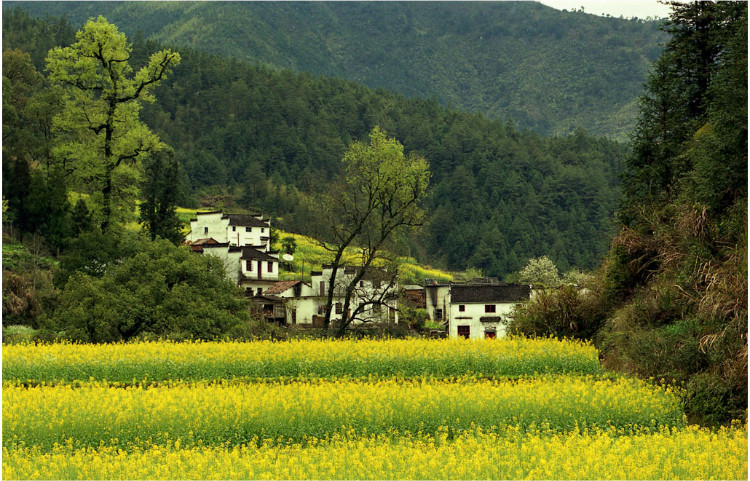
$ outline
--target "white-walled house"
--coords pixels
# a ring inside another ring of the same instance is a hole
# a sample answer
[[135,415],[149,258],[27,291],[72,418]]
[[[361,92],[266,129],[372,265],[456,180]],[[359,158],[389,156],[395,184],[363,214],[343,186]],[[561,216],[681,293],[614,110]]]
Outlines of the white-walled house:
[[[284,306],[285,312],[282,320],[276,316],[275,320],[287,325],[322,327],[328,298],[332,270],[332,266],[323,266],[322,271],[312,271],[310,284],[299,280],[276,282],[263,291],[262,295],[268,306],[273,302]],[[397,286],[394,279],[390,278],[388,273],[381,269],[369,269],[356,286],[350,300],[349,313],[357,315],[351,325],[359,325],[371,322],[387,321],[397,323],[398,319]],[[342,318],[344,298],[346,286],[358,272],[357,268],[342,266],[337,273],[337,280],[334,289],[332,321],[334,323]],[[363,308],[356,312],[359,305]]]
[[279,251],[274,251],[264,252],[255,247],[247,246],[229,246],[229,253],[239,253],[239,261],[237,265],[239,269],[238,276],[238,284],[245,289],[246,293],[254,295],[259,295],[264,294],[266,290],[277,282],[279,277]]
[[443,324],[448,322],[450,311],[450,292],[451,284],[445,283],[437,283],[430,279],[426,279],[424,289],[426,310],[429,317],[432,321]]
[[265,219],[262,214],[224,214],[221,210],[211,212],[198,212],[195,218],[190,220],[190,231],[186,237],[187,243],[194,243],[202,239],[211,238],[220,243],[228,243],[232,246],[255,246],[265,251],[270,249],[270,234],[271,228],[269,219]]
[[293,280],[291,281],[280,281],[269,287],[266,291],[264,295],[271,298],[278,298],[285,311],[284,320],[285,325],[292,325],[313,326],[314,322],[314,317],[318,315],[320,304],[325,304],[325,300],[316,295],[311,285],[301,280]]
[[190,221],[190,231],[186,237],[186,242],[193,251],[218,257],[223,260],[228,278],[244,289],[247,294],[255,296],[262,295],[265,290],[277,282],[279,277],[279,252],[270,251],[270,238],[271,232],[270,221],[261,214],[226,214],[221,211],[212,212],[198,212],[195,218]]
[[448,336],[452,338],[461,337],[472,339],[503,337],[506,335],[506,324],[509,316],[521,302],[527,301],[530,296],[530,286],[513,284],[452,284],[450,288]]
[[[398,285],[395,276],[384,269],[370,267],[357,283],[350,299],[349,314],[356,316],[351,325],[362,324],[372,322],[389,322],[398,323]],[[350,266],[340,266],[337,271],[335,283],[331,319],[333,323],[343,317],[343,306],[346,288],[359,272],[361,268]],[[324,300],[319,310],[319,315],[325,315],[324,309],[326,304],[328,292],[331,287],[331,279],[334,268],[330,265],[323,265],[321,271],[311,272],[311,285],[314,293]],[[355,312],[360,305],[362,307],[359,312]]]

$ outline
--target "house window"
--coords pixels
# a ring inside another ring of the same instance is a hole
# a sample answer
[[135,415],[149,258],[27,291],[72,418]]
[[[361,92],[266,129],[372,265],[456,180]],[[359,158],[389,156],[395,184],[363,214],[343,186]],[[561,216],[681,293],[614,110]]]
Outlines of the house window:
[[271,262],[268,262],[268,272],[271,273],[273,272],[273,265],[275,265]]
[[492,330],[494,331],[485,331],[485,338],[488,339],[496,339],[496,331]]
[[232,231],[236,231],[236,226],[232,226]]
[[464,337],[462,338],[469,339],[470,337],[470,326],[466,325],[461,325],[457,326],[457,333],[459,337]]
[[335,305],[335,310],[336,314],[342,314],[343,312],[343,307],[342,303],[338,302]]
[[297,314],[296,309],[291,309],[291,323],[296,325],[296,318]]
[[364,281],[360,281],[359,283],[359,287],[362,288],[364,287]]
[[252,260],[246,260],[246,269],[248,272],[252,272],[253,270],[252,266],[253,264]]
[[207,228],[209,227],[204,227],[204,234],[208,234],[209,229]]
[[260,228],[260,233],[264,233],[264,228]]
[[256,293],[257,296],[261,296],[262,294],[262,288],[258,287],[260,288],[257,288]]
[[485,305],[485,313],[495,313],[496,311],[496,305]]
[[325,281],[320,281],[319,286],[319,295],[321,296],[325,296]]
[[250,227],[246,227],[246,232],[252,232],[252,228]]
[[438,308],[438,309],[435,310],[435,315],[436,321],[442,321],[443,319],[443,309]]
[[318,308],[318,315],[325,315],[326,310],[326,306],[324,305],[319,305]]
[[458,308],[459,312],[465,312],[465,305],[459,305]]

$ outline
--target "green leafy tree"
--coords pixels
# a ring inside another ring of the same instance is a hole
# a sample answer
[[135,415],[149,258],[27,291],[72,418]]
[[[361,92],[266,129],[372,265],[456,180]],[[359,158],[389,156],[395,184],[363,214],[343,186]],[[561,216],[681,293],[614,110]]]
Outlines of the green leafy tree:
[[295,238],[292,236],[286,236],[281,239],[281,247],[284,252],[291,255],[296,251],[297,244]]
[[80,198],[76,202],[71,212],[71,235],[75,237],[82,233],[91,231],[94,228],[93,217],[84,199]]
[[248,335],[249,321],[248,307],[240,290],[224,277],[224,266],[219,258],[196,255],[185,247],[177,247],[162,238],[152,241],[140,238],[127,248],[136,253],[108,266],[100,278],[80,272],[75,272],[61,293],[59,306],[53,315],[56,328],[64,331],[73,339],[88,342],[107,342],[126,341],[142,334],[183,338],[213,339],[223,337],[242,337]]
[[[356,310],[349,315],[349,307],[356,288],[380,254],[388,240],[400,229],[421,225],[425,216],[420,204],[425,196],[430,176],[428,165],[423,157],[412,154],[407,156],[401,143],[386,136],[385,132],[376,126],[369,135],[369,142],[354,142],[343,156],[343,173],[330,191],[330,195],[325,204],[328,233],[322,238],[331,240],[323,245],[334,254],[332,275],[329,281],[330,286],[337,286],[337,276],[343,264],[343,252],[350,246],[356,247],[359,254],[359,263],[356,267],[356,274],[347,278],[342,290],[344,298],[342,318],[338,328],[338,335],[343,334],[356,315]],[[335,289],[331,288],[328,292],[325,327],[330,325]]]
[[152,154],[144,163],[145,179],[141,188],[140,221],[152,240],[161,237],[166,239],[177,245],[184,239],[182,232],[182,224],[176,213],[176,206],[179,194],[179,183],[180,177],[179,166],[171,149],[162,149]]
[[89,20],[76,35],[76,42],[69,47],[57,47],[51,50],[47,58],[47,69],[50,73],[50,81],[64,87],[67,95],[65,107],[55,119],[54,126],[60,139],[53,151],[54,155],[74,168],[77,179],[83,184],[92,186],[102,195],[101,227],[105,232],[112,222],[114,197],[127,190],[115,186],[117,170],[139,162],[146,154],[162,147],[161,141],[139,119],[141,103],[154,101],[153,90],[180,61],[180,55],[167,48],[150,56],[149,63],[134,74],[129,62],[132,49],[124,34],[100,16],[97,20]]

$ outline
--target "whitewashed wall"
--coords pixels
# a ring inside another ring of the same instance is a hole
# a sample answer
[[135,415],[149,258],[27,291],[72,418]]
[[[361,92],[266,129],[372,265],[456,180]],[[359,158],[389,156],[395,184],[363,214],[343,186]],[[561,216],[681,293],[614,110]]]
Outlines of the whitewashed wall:
[[[489,327],[494,327],[496,331],[496,338],[506,337],[506,324],[499,322],[481,322],[480,318],[489,316],[507,318],[515,309],[516,303],[494,303],[496,312],[490,313],[485,313],[485,305],[490,303],[477,303],[451,304],[450,308],[449,337],[454,338],[458,337],[458,326],[470,326],[470,339],[481,339],[485,337],[485,329]],[[461,313],[459,306],[465,305],[465,311]]]

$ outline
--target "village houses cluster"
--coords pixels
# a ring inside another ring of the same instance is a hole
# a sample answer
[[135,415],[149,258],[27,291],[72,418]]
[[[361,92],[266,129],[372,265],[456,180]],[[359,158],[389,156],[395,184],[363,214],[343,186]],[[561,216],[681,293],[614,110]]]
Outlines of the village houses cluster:
[[[279,280],[280,252],[271,250],[271,227],[269,219],[260,214],[227,214],[220,211],[198,212],[190,222],[190,230],[185,241],[195,253],[218,256],[224,263],[227,277],[243,289],[266,319],[284,325],[322,327],[329,290],[333,288],[333,302],[332,323],[340,319],[343,311],[344,287],[358,271],[356,266],[343,266],[338,270],[336,285],[331,286],[332,266],[323,265],[321,271],[313,271],[309,282],[301,280]],[[447,326],[449,337],[482,338],[504,337],[508,316],[519,303],[529,299],[531,286],[500,283],[493,279],[484,278],[461,284],[449,283],[440,284],[427,279],[424,286],[404,286],[405,298],[415,306],[426,309],[430,319]],[[394,278],[380,269],[370,268],[356,286],[350,303],[349,316],[354,315],[353,325],[376,321],[398,323],[399,287]]]

